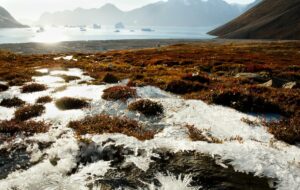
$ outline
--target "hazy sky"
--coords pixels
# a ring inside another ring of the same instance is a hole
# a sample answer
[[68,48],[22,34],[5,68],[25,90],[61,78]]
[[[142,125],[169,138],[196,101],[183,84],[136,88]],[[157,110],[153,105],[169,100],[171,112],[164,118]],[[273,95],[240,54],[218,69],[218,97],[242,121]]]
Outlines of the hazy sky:
[[[143,5],[159,1],[160,0],[0,0],[0,5],[6,8],[14,17],[20,21],[33,20],[37,20],[42,13],[47,11],[51,12],[69,9],[74,9],[78,7],[87,8],[96,8],[101,6],[107,3],[113,3],[118,7],[123,10],[128,10],[143,6]],[[243,4],[252,2],[255,0],[226,0],[227,2],[234,3],[239,3]]]

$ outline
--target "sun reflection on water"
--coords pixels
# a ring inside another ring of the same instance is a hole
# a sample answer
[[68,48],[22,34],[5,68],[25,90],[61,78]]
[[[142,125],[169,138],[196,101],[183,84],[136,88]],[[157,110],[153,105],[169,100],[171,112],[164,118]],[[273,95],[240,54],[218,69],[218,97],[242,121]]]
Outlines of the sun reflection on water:
[[44,31],[40,32],[36,32],[33,38],[32,39],[33,42],[51,43],[55,43],[68,40],[68,36],[62,32],[64,31],[58,28],[45,28]]

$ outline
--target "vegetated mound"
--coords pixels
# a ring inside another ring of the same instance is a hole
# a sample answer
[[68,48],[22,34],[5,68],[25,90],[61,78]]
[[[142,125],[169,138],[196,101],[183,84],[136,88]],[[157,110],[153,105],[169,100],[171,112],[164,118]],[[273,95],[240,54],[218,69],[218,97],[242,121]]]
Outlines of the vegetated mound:
[[208,33],[222,38],[237,39],[300,39],[300,13],[300,0],[264,0],[256,6],[232,21]]
[[86,101],[88,100],[75,98],[69,97],[64,97],[55,101],[55,105],[61,110],[65,110],[80,109],[84,108],[89,106],[89,103]]
[[28,84],[23,86],[22,89],[22,93],[29,93],[43,91],[47,89],[47,87],[46,86],[42,84],[32,83],[33,84]]
[[131,88],[127,86],[115,86],[104,90],[103,92],[104,92],[102,96],[103,99],[111,101],[116,100],[120,100],[125,101],[129,99],[129,98],[133,98],[137,97],[136,89]]
[[88,117],[80,121],[74,121],[69,123],[68,127],[73,128],[76,132],[78,135],[93,134],[114,133],[121,133],[130,136],[132,136],[140,140],[146,140],[151,139],[153,138],[155,134],[154,132],[145,130],[143,126],[137,122],[137,121],[126,118],[114,117],[107,115],[97,115],[92,117]]
[[25,102],[17,97],[13,97],[15,98],[8,99],[4,99],[0,102],[0,106],[11,108],[12,107],[17,107],[21,106],[25,104]]
[[26,26],[21,24],[15,20],[7,10],[0,6],[0,28],[23,28],[28,26]]
[[164,109],[162,104],[146,99],[147,100],[139,100],[135,102],[132,103],[128,106],[129,110],[133,111],[137,111],[145,115],[146,116],[157,116],[162,114]]
[[44,104],[52,102],[52,98],[49,96],[45,96],[38,98],[36,102],[38,104]]
[[45,110],[45,107],[42,105],[28,105],[23,107],[22,107],[17,110],[16,109],[15,115],[15,119],[21,121],[25,121],[34,117],[38,117],[38,116],[42,115]]

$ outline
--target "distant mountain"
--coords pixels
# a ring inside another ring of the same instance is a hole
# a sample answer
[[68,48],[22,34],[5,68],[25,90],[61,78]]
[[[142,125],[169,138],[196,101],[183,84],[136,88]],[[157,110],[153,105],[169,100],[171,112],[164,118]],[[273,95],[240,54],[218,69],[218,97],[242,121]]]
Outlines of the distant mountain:
[[263,1],[239,17],[228,23],[208,33],[223,38],[246,39],[300,39],[300,0],[263,0]]
[[38,23],[41,24],[70,25],[87,25],[96,23],[106,25],[113,25],[118,22],[122,22],[126,25],[153,26],[210,26],[223,24],[241,14],[242,10],[238,7],[227,3],[223,0],[170,0],[166,2],[163,1],[147,5],[143,7],[126,12],[120,10],[112,4],[108,4],[98,9],[77,9],[73,11],[66,11],[51,13],[46,13],[41,16]]
[[0,28],[19,28],[26,27],[26,26],[21,24],[15,20],[7,10],[0,6]]

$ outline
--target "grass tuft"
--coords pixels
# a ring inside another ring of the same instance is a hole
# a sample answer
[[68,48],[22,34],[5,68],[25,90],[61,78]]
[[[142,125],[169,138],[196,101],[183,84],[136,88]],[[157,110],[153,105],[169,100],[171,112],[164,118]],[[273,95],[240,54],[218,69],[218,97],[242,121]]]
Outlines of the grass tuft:
[[85,108],[89,106],[89,102],[88,104],[87,100],[83,99],[79,99],[70,97],[64,97],[55,101],[55,105],[61,110],[65,110],[80,109]]
[[116,87],[111,87],[107,89],[105,89],[103,94],[102,97],[103,99],[111,101],[116,100],[120,100],[125,101],[129,99],[129,98],[133,98],[137,97],[136,89],[131,88],[127,86],[114,86]]
[[29,93],[43,91],[47,89],[47,87],[46,86],[42,84],[32,83],[33,84],[24,85],[22,88],[22,93]]
[[164,110],[163,105],[159,103],[146,99],[147,100],[139,100],[135,102],[132,103],[128,106],[129,110],[133,111],[137,111],[145,115],[146,116],[157,116],[162,114]]
[[69,127],[75,130],[78,135],[93,134],[115,133],[121,133],[130,136],[132,136],[140,140],[148,140],[153,138],[155,134],[154,132],[150,131],[146,131],[142,125],[137,122],[137,121],[126,118],[114,117],[106,115],[96,115],[98,116],[88,117],[80,121],[74,121],[69,123],[68,127]]
[[3,99],[0,104],[0,106],[7,107],[7,108],[18,107],[24,105],[25,103],[24,101],[16,97],[15,97],[11,99]]
[[28,105],[23,107],[22,107],[17,110],[16,109],[15,115],[15,119],[21,121],[25,121],[34,117],[36,117],[40,116],[44,113],[45,109],[46,108],[42,105]]

